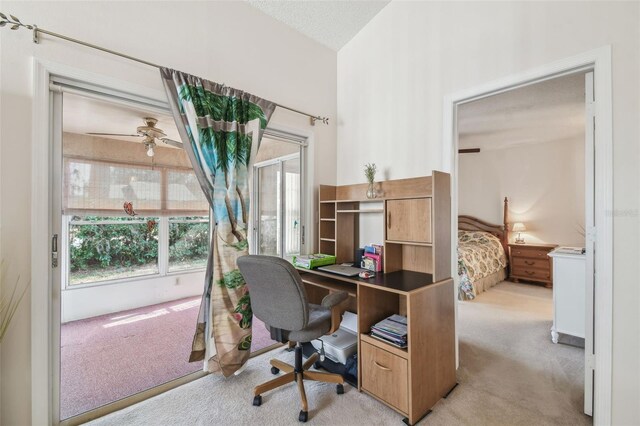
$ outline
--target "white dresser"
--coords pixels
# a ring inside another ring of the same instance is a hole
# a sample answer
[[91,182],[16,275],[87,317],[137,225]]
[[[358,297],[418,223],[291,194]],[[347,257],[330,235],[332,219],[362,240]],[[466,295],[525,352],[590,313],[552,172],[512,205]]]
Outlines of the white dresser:
[[553,259],[553,325],[551,329],[551,335],[553,343],[558,343],[559,333],[585,338],[586,268],[586,256],[582,254],[574,254],[562,253],[555,250],[547,255]]

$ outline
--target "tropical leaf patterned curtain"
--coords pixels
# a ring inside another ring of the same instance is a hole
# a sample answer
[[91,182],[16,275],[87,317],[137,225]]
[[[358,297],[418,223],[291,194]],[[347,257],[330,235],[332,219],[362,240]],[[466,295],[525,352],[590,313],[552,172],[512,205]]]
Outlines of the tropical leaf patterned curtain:
[[247,93],[174,70],[162,68],[161,74],[179,132],[197,177],[212,209],[216,224],[213,234],[199,315],[189,362],[204,360],[204,371],[220,371],[226,376],[233,374],[246,362],[250,354],[252,313],[247,289],[236,263],[237,258],[248,253],[250,190],[252,163],[263,133],[276,105]]

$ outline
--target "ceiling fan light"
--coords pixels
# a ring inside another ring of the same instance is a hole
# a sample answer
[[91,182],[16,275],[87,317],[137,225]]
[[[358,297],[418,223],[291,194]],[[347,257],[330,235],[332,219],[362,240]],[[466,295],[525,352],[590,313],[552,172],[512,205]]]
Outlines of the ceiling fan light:
[[153,157],[155,153],[154,152],[153,146],[151,145],[150,144],[146,153],[148,155],[146,156]]

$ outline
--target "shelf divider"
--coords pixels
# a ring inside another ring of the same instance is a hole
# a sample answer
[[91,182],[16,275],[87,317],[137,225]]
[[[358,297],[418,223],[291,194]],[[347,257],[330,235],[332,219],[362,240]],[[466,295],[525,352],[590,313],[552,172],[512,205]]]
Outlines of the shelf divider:
[[344,213],[380,213],[384,212],[384,209],[350,209],[348,210],[336,210],[337,214]]

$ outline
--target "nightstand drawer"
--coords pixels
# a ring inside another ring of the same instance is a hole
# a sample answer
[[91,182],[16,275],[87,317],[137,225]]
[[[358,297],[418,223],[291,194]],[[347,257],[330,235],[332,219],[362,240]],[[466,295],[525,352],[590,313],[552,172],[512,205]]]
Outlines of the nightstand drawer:
[[361,341],[361,353],[360,358],[362,375],[361,380],[362,389],[370,393],[405,413],[408,413],[408,365],[407,360],[384,350]]
[[526,279],[536,280],[551,281],[551,273],[549,269],[539,269],[527,267],[519,267],[514,265],[511,272],[512,276],[521,278]]
[[547,249],[542,249],[531,247],[515,247],[511,246],[511,257],[519,257],[536,258],[548,260],[547,253],[551,250]]
[[537,269],[541,269],[549,271],[550,269],[550,262],[548,259],[520,257],[513,257],[513,269],[530,269],[534,268]]

